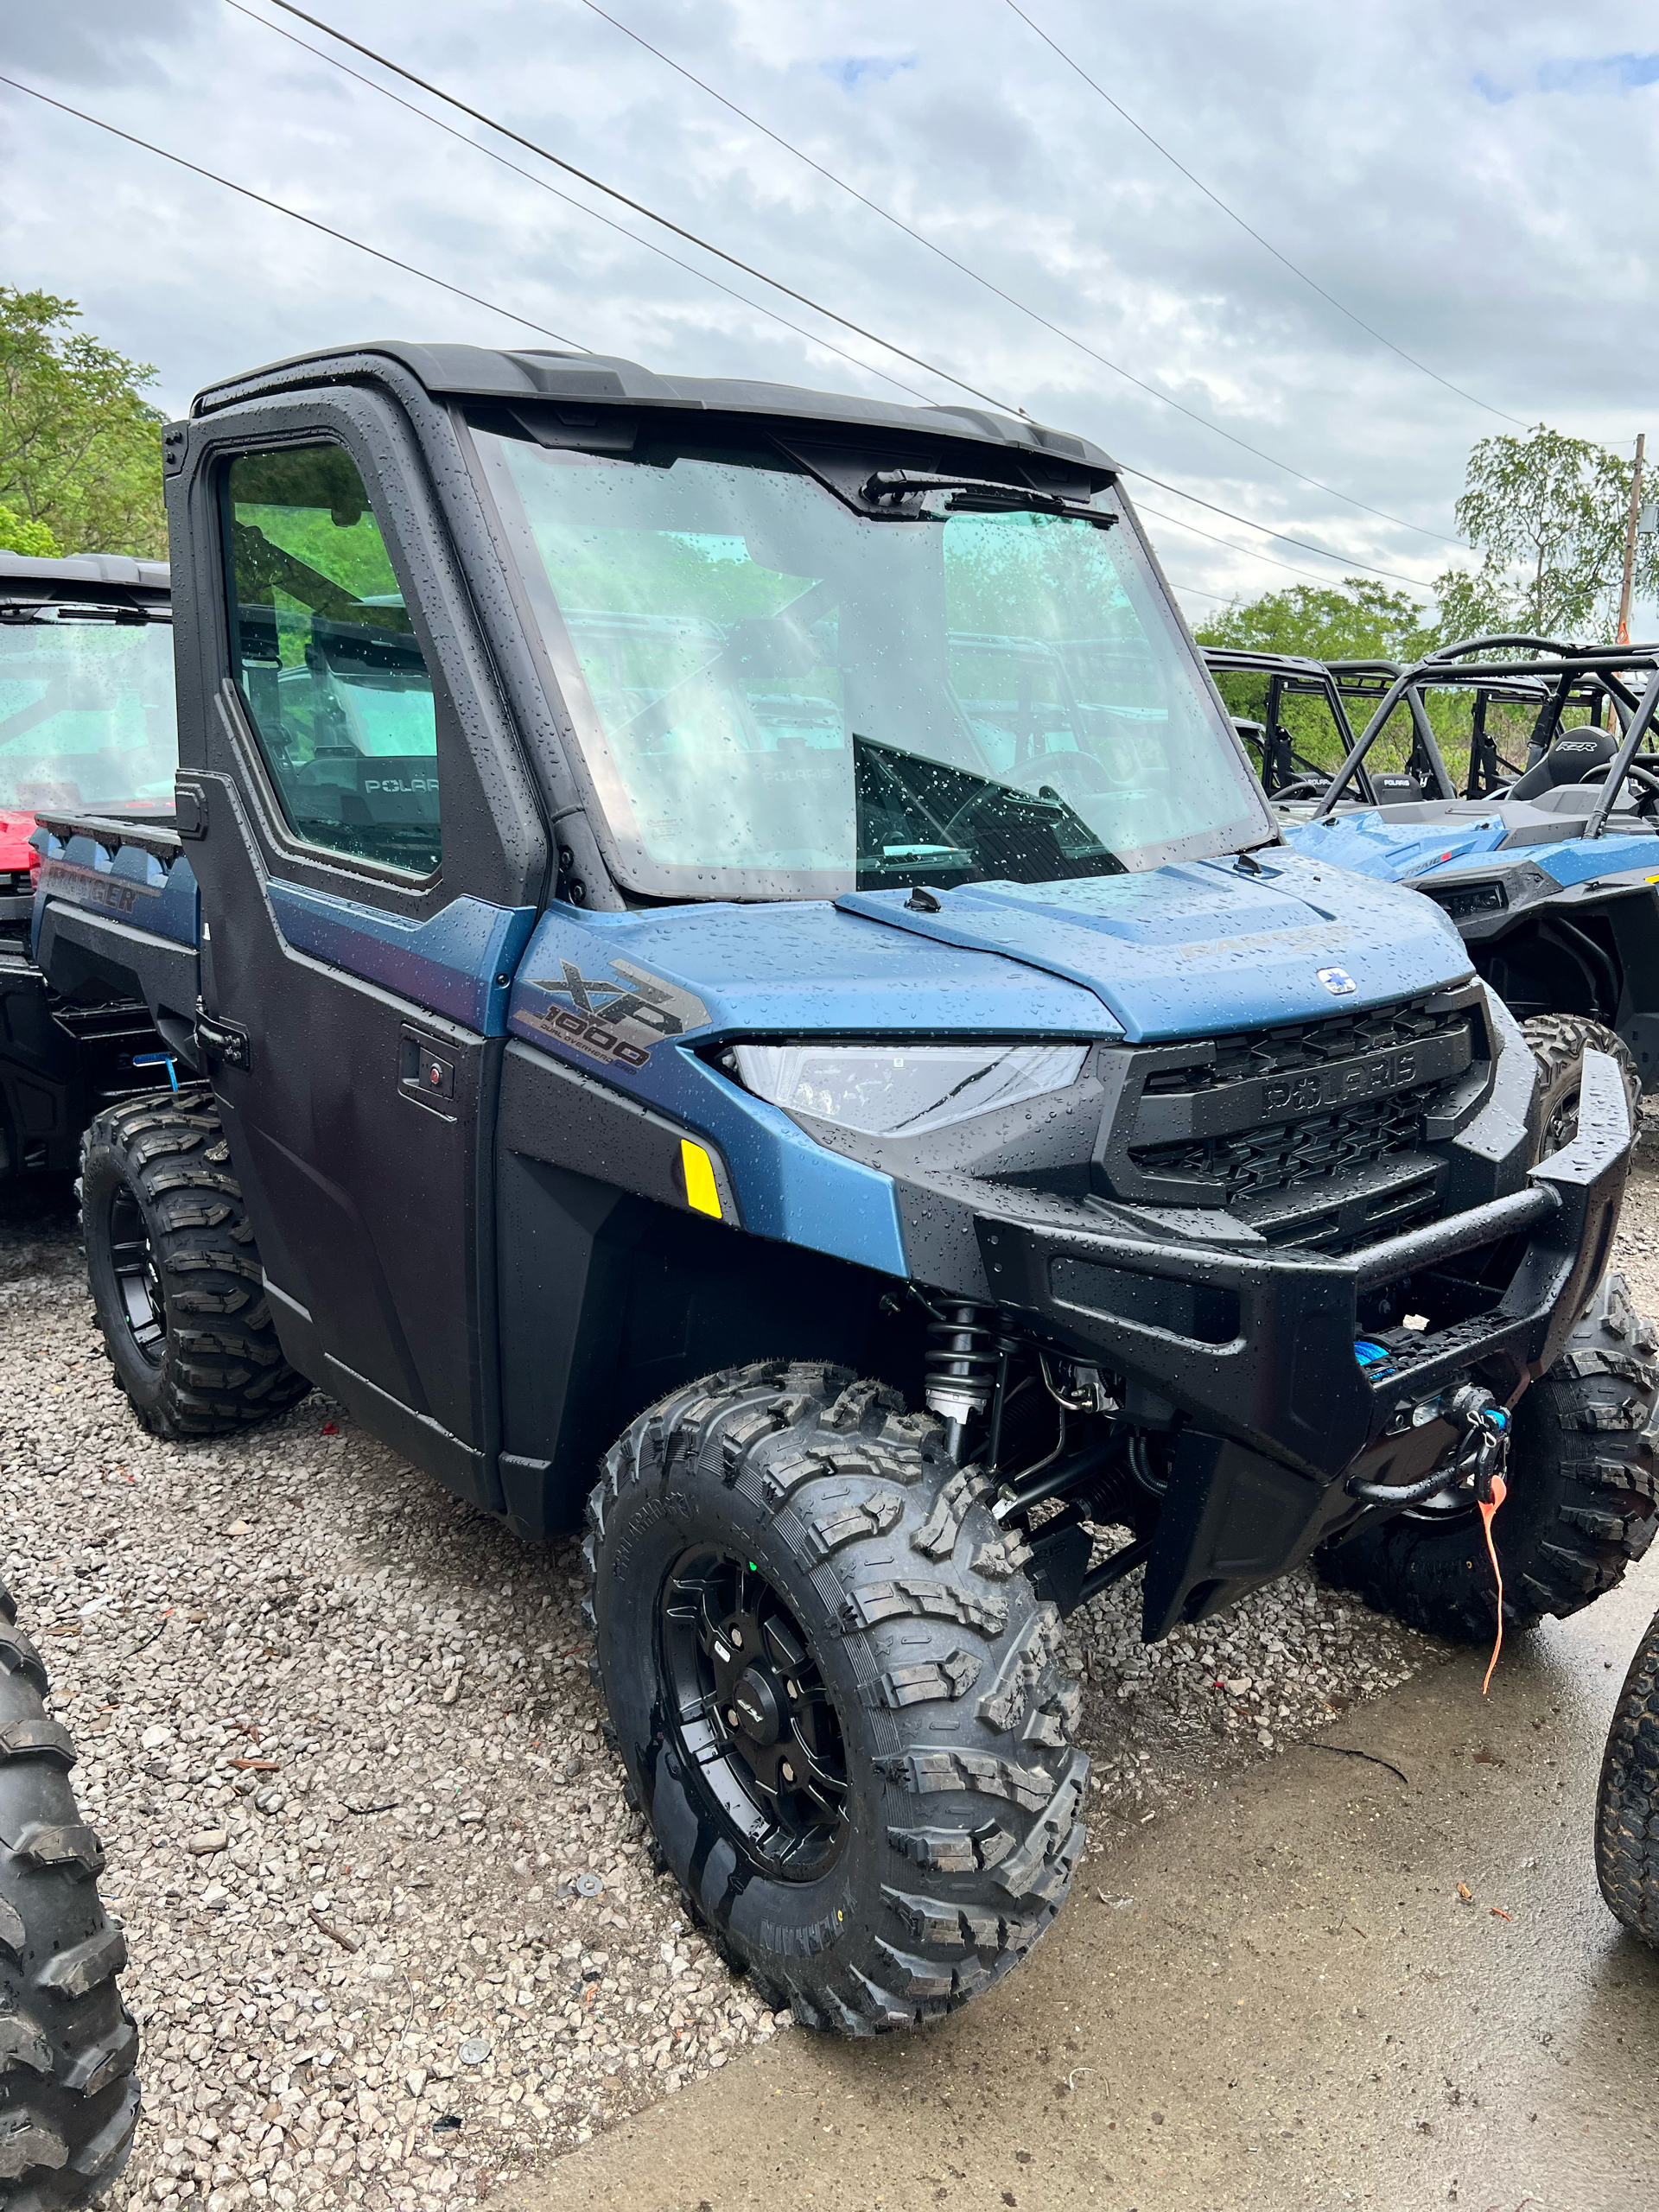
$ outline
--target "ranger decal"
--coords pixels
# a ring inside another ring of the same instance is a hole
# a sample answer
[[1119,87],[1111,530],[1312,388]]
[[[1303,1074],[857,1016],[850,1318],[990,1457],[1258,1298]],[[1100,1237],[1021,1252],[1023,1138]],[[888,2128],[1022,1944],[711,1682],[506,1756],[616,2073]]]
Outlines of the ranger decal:
[[118,914],[131,914],[139,897],[159,897],[162,887],[113,874],[60,858],[46,859],[41,870],[42,885],[46,892],[60,891],[73,903],[99,906]]

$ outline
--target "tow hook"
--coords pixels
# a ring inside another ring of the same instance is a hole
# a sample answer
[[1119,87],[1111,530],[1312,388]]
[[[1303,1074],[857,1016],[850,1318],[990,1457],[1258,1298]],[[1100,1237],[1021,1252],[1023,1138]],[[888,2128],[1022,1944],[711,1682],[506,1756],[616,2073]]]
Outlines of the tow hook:
[[1510,1441],[1510,1416],[1485,1389],[1466,1384],[1453,1394],[1448,1408],[1449,1414],[1464,1423],[1469,1448],[1459,1457],[1458,1467],[1460,1471],[1472,1453],[1474,1463],[1472,1469],[1477,1501],[1484,1507],[1492,1504],[1494,1480],[1503,1478]]
[[1486,1389],[1466,1383],[1452,1393],[1445,1408],[1445,1417],[1459,1422],[1465,1431],[1464,1445],[1452,1460],[1410,1485],[1395,1485],[1351,1478],[1346,1486],[1349,1495],[1367,1503],[1398,1507],[1421,1503],[1455,1483],[1472,1478],[1478,1502],[1484,1507],[1491,1504],[1494,1479],[1502,1476],[1510,1440],[1510,1416]]

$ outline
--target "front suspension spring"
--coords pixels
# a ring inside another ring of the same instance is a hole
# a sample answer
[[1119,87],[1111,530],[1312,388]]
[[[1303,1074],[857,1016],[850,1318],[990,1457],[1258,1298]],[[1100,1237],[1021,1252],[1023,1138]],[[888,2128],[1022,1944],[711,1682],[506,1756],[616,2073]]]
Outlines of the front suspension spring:
[[963,1433],[969,1420],[989,1414],[990,1426],[986,1453],[987,1464],[994,1469],[1000,1447],[1001,1412],[1009,1364],[1020,1347],[1018,1340],[998,1329],[995,1308],[967,1300],[947,1305],[929,1324],[925,1363],[925,1399],[929,1409],[945,1421],[948,1446],[954,1459],[961,1459]]

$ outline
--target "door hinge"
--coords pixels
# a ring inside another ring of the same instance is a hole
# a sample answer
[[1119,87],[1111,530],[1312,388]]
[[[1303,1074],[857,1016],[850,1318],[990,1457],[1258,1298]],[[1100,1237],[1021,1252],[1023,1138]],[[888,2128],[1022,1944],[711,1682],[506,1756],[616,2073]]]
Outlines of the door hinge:
[[198,1000],[194,1031],[198,1048],[205,1058],[217,1058],[238,1070],[248,1071],[251,1065],[251,1046],[249,1033],[239,1026],[208,1015],[202,1002]]

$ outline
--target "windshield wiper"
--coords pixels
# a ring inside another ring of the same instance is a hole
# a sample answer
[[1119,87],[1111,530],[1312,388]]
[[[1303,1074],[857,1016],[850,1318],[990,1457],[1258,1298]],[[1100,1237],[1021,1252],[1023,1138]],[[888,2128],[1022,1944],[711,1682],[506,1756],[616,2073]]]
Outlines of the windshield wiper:
[[897,468],[875,471],[861,486],[861,496],[873,505],[893,513],[912,501],[918,513],[927,497],[952,493],[951,510],[1035,511],[1067,515],[1110,528],[1118,517],[1061,494],[982,478],[968,478]]

